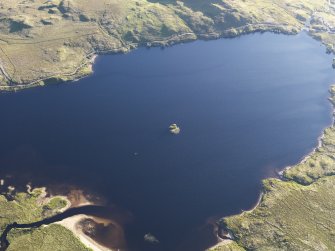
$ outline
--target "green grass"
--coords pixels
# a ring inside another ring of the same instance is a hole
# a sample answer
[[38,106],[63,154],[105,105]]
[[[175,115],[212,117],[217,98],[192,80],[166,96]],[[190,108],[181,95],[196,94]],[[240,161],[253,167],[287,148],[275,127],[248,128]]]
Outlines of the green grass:
[[333,196],[335,185],[335,176],[322,178],[308,186],[301,185],[293,181],[287,182],[274,179],[268,179],[264,181],[264,189],[265,193],[259,206],[251,212],[245,212],[240,215],[227,218],[223,220],[222,224],[226,225],[232,232],[238,244],[249,250],[331,250],[335,245],[335,210],[335,200]]
[[45,227],[41,227],[36,229],[19,229],[11,231],[8,237],[10,244],[8,251],[18,251],[22,250],[29,251],[87,251],[91,250],[83,245],[80,240],[73,236],[72,232],[64,227],[60,225],[54,224]]
[[30,193],[24,192],[20,192],[14,195],[13,201],[9,201],[2,195],[0,195],[0,230],[3,231],[7,224],[15,222],[22,223],[28,223],[38,221],[45,218],[45,214],[46,208],[48,211],[48,216],[54,215],[61,208],[59,207],[55,208],[58,210],[53,210],[57,200],[57,206],[64,205],[64,207],[67,203],[64,199],[56,197],[49,201],[44,198],[45,194],[43,188],[35,189]]
[[[323,17],[327,22],[332,23],[334,15],[327,15],[326,8],[328,0],[246,0],[242,1],[230,0],[187,0],[183,1],[167,0],[55,0],[49,1],[41,0],[29,1],[13,0],[0,2],[0,64],[4,72],[0,73],[0,90],[14,90],[51,83],[48,79],[60,81],[72,80],[90,73],[87,67],[90,63],[89,59],[93,53],[116,52],[126,52],[133,48],[145,45],[153,45],[162,46],[185,41],[193,40],[199,37],[204,38],[230,37],[257,31],[272,31],[292,34],[297,32],[303,28],[305,20],[313,15]],[[312,29],[321,25],[316,23],[312,28],[311,32],[314,37],[319,37],[331,50],[335,40],[334,36]]]
[[44,207],[49,209],[47,210],[59,210],[67,206],[68,204],[68,202],[62,198],[58,197],[54,197],[56,198],[52,198]]
[[236,242],[232,241],[226,241],[221,243],[205,251],[245,251],[245,249],[238,245]]
[[[56,214],[68,205],[67,200],[57,196],[50,198],[46,197],[45,188],[37,188],[29,192],[21,192],[17,193],[13,196],[13,200],[9,201],[2,195],[0,195],[0,231],[3,232],[7,225],[15,222],[20,223],[32,223],[38,221]],[[43,226],[36,229],[14,229],[9,232],[8,239],[10,243],[8,250],[17,251],[25,250],[38,251],[48,251],[53,250],[57,251],[88,250],[69,230],[59,225],[52,224],[46,227]]]

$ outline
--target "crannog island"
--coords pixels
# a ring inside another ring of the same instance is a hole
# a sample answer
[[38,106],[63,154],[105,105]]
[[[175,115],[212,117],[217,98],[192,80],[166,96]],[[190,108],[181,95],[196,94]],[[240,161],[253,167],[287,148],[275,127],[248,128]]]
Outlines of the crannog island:
[[[73,80],[91,73],[92,60],[96,54],[125,52],[140,46],[164,46],[199,39],[212,39],[222,37],[233,37],[257,31],[269,31],[288,34],[295,34],[305,29],[314,37],[326,45],[328,52],[334,52],[335,36],[335,6],[330,0],[240,0],[186,0],[182,1],[166,0],[48,0],[15,0],[0,2],[0,90],[16,90],[61,81]],[[252,210],[239,215],[225,218],[219,223],[232,240],[226,240],[210,250],[330,250],[335,246],[334,223],[335,206],[333,194],[335,187],[335,164],[334,160],[335,142],[335,130],[332,126],[326,130],[322,138],[320,147],[301,163],[284,171],[281,179],[268,179],[264,181],[263,195],[259,204]],[[0,228],[2,232],[13,222],[26,223],[35,222],[56,214],[68,206],[68,201],[62,197],[45,197],[43,188],[14,194],[9,201],[5,196],[0,196]],[[25,229],[12,229],[7,236],[9,243],[8,250],[47,250],[56,246],[61,250],[89,250],[71,231],[61,225],[53,224],[44,227]],[[331,100],[334,104],[335,87],[331,91],[332,96]]]

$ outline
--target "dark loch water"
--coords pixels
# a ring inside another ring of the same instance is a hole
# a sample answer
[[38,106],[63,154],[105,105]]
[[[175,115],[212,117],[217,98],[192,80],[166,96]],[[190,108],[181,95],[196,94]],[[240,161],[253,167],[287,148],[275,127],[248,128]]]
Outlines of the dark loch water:
[[[98,58],[94,75],[72,84],[64,84],[26,90],[21,92],[0,94],[0,116],[1,120],[0,161],[2,175],[11,174],[30,177],[34,184],[71,183],[92,190],[105,196],[111,204],[117,205],[132,213],[134,219],[126,228],[126,237],[131,250],[197,251],[211,244],[211,240],[199,234],[209,217],[230,215],[252,207],[259,195],[261,179],[270,176],[287,165],[296,163],[315,146],[323,128],[331,124],[331,106],[327,100],[329,85],[334,82],[335,75],[331,67],[332,57],[325,54],[325,48],[305,34],[290,36],[270,34],[255,34],[238,38],[204,42],[200,41],[168,48],[139,49],[126,55],[103,56]],[[161,243],[154,245],[143,242],[143,235],[150,232],[157,237]],[[170,134],[167,127],[172,123],[177,123],[181,128],[181,134],[176,136]]]

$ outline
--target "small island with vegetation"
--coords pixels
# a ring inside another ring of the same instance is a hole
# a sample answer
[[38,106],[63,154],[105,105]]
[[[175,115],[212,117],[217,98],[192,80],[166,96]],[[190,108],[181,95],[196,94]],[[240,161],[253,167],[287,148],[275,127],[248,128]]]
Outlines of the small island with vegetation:
[[176,126],[178,125],[174,123],[175,124],[171,124],[169,127],[170,134],[171,133],[175,135],[179,134],[181,130],[180,127]]

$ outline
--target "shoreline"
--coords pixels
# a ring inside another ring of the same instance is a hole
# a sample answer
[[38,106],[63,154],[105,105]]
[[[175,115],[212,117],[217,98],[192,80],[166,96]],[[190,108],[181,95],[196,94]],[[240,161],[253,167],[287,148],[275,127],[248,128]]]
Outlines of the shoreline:
[[[96,61],[97,57],[106,55],[119,54],[125,54],[139,48],[169,47],[174,45],[197,41],[206,41],[222,39],[231,39],[246,35],[258,33],[264,33],[268,32],[277,34],[290,35],[296,35],[302,32],[304,27],[296,27],[288,25],[259,23],[257,24],[249,24],[239,27],[233,28],[223,31],[219,31],[207,34],[186,33],[182,34],[176,34],[162,40],[151,41],[139,43],[132,43],[115,48],[99,51],[94,51],[87,53],[85,57],[77,67],[71,73],[55,73],[47,77],[42,78],[26,83],[3,86],[0,86],[0,92],[14,92],[36,87],[42,87],[50,85],[52,81],[52,84],[74,83],[93,74],[93,67]],[[5,73],[6,71],[0,63],[0,70],[9,83],[13,83],[9,77]],[[237,33],[231,33],[234,29]],[[247,28],[249,30],[243,30]],[[79,71],[85,71],[82,73]]]
[[94,251],[112,251],[112,249],[107,248],[101,245],[84,233],[80,227],[78,227],[78,225],[81,221],[85,219],[89,219],[96,220],[96,218],[88,215],[83,214],[79,214],[79,215],[72,216],[64,219],[58,222],[52,223],[61,225],[69,230],[87,247],[93,250]]
[[[331,117],[332,120],[330,125],[325,127],[322,131],[322,133],[318,138],[317,142],[317,146],[313,148],[313,150],[309,153],[303,156],[300,161],[299,161],[295,164],[288,166],[287,166],[282,170],[276,173],[280,176],[277,179],[284,182],[290,181],[284,177],[284,172],[296,166],[297,165],[305,163],[311,156],[313,154],[320,148],[323,146],[323,140],[325,137],[325,131],[330,128],[334,128],[335,126],[335,103],[331,99],[335,97],[335,93],[331,90],[334,86],[334,84],[331,84],[329,88],[329,92],[330,96],[328,99],[329,103],[330,102],[332,110]],[[264,188],[262,188],[261,191],[260,195],[255,205],[251,209],[247,210],[242,210],[242,212],[237,214],[229,215],[221,217],[221,219],[223,219],[229,217],[239,216],[244,214],[247,213],[252,213],[261,203],[263,199],[264,195]],[[223,227],[218,224],[219,226],[219,231],[224,231],[227,233],[224,235],[222,235],[232,242],[234,242],[236,238],[234,236],[229,228]],[[226,240],[221,238],[218,234],[219,239],[218,243],[212,246],[207,250],[211,250],[217,248],[215,247],[220,247],[220,245],[225,245],[230,243],[223,243]],[[261,180],[266,180],[267,178],[263,179]]]
[[[218,222],[218,230],[216,235],[218,242],[212,246],[208,248],[209,249],[205,251],[210,251],[214,249],[223,245],[224,246],[229,244],[235,242],[235,238],[231,231],[229,229],[221,227]],[[318,144],[310,153],[305,155],[300,162],[297,162],[296,164],[289,166],[285,167],[283,170],[278,172],[279,177],[278,179],[282,181],[287,181],[283,175],[284,172],[292,168],[296,165],[306,162],[311,156],[311,154],[315,153],[322,145],[322,140],[324,137],[324,131],[328,128],[334,127],[334,123],[330,126],[325,128],[323,131],[322,135],[318,137]],[[241,213],[234,214],[230,215],[222,216],[218,221],[225,218],[230,217],[242,215],[246,213],[252,213],[261,203],[263,199],[264,194],[263,187],[260,192],[260,194],[254,206],[247,210],[245,210],[241,209]],[[225,234],[220,234],[220,232],[225,232],[223,231],[228,232]],[[221,236],[225,237],[226,239],[222,238]],[[334,105],[334,109],[335,111],[335,107]],[[335,116],[333,116],[334,120]],[[264,179],[260,180],[263,181]]]
[[[81,220],[85,218],[91,218],[91,219],[95,218],[84,214],[72,216],[61,221],[59,221],[64,223],[55,223],[53,224],[67,225],[69,230],[73,232],[86,245],[86,242],[93,247],[88,246],[95,251],[101,250],[105,251],[111,249],[99,249],[99,247],[103,247],[97,243],[92,239],[76,228],[76,224]],[[91,54],[87,57],[88,61],[79,66],[75,71],[75,73],[70,75],[66,74],[64,75],[70,77],[75,76],[76,73],[80,72],[81,68],[88,67],[91,72],[86,75],[80,76],[76,78],[64,81],[60,80],[56,83],[76,82],[83,78],[92,74],[93,72],[93,67],[96,62],[98,56],[102,55],[118,53],[119,54],[130,52],[129,51],[132,50],[126,47],[121,47],[130,50],[122,52],[109,51],[100,53],[100,52],[95,53]],[[40,86],[45,86],[39,83],[48,80],[53,79],[54,75],[50,77],[42,80],[35,81],[29,84],[23,86],[16,89],[18,86],[9,87],[9,90],[2,90],[2,87],[0,87],[0,92],[3,91],[7,92],[23,90],[29,88]],[[327,127],[322,131],[322,135],[318,137],[318,143],[316,147],[309,153],[302,157],[302,160],[297,163],[302,163],[306,161],[316,150],[322,146],[322,141],[324,137],[324,131]],[[224,39],[235,38],[244,35],[252,34],[260,32],[274,32],[269,30],[267,31],[252,31],[248,33],[244,33],[236,35],[231,37],[219,36],[220,37],[206,39],[206,40],[219,39]],[[242,213],[246,212],[250,212],[254,210],[260,203],[262,199],[263,192],[261,192],[255,206],[248,210],[243,211]],[[291,165],[286,167],[278,173],[283,180],[283,172],[288,169],[292,168],[295,165]],[[200,39],[196,38],[196,39],[187,40],[183,41],[172,41],[172,43],[180,44],[181,43],[194,41]],[[334,116],[335,108],[333,104],[332,106],[333,114],[331,127],[334,126]],[[304,31],[302,30],[298,33],[289,35],[295,35],[299,34]],[[156,47],[160,45],[159,44],[152,46]],[[78,204],[81,205],[90,205],[88,204]],[[308,35],[314,37],[308,33]],[[220,240],[219,244],[222,242]]]
[[[280,171],[277,172],[278,176],[279,174],[280,179],[285,180],[284,176],[283,175],[285,171],[290,169],[295,166],[302,163],[305,163],[311,156],[313,154],[320,148],[322,147],[324,136],[325,138],[325,130],[329,128],[331,128],[335,126],[335,105],[332,103],[331,98],[331,97],[328,97],[328,101],[330,102],[331,108],[331,122],[329,126],[325,126],[322,130],[322,131],[321,135],[317,138],[317,145],[308,153],[301,157],[301,159],[296,163],[285,167]],[[332,94],[330,90],[333,84],[330,84],[330,86],[328,92],[331,96],[333,95]]]
[[[107,217],[96,215],[96,210],[106,209],[111,210],[92,201],[79,190],[71,191],[70,194],[64,194],[58,193],[52,194],[47,191],[47,187],[37,187],[32,189],[30,185],[27,185],[27,190],[19,192],[18,193],[29,195],[38,192],[35,204],[38,206],[48,205],[53,199],[60,199],[65,201],[67,203],[63,207],[54,209],[52,214],[49,216],[43,216],[35,221],[27,220],[23,222],[16,220],[7,223],[0,235],[0,250],[6,250],[11,245],[11,241],[8,237],[11,231],[21,229],[31,229],[49,227],[55,225],[59,225],[67,229],[73,234],[73,238],[77,239],[82,245],[94,251],[112,251],[116,250],[105,246],[94,239],[84,232],[86,228],[88,232],[95,231],[96,227],[94,224],[106,226],[111,224],[119,226],[122,231],[122,227],[117,223]],[[87,224],[86,226],[80,224],[84,220],[92,220],[94,225]],[[11,193],[17,189],[13,188],[9,193]]]

